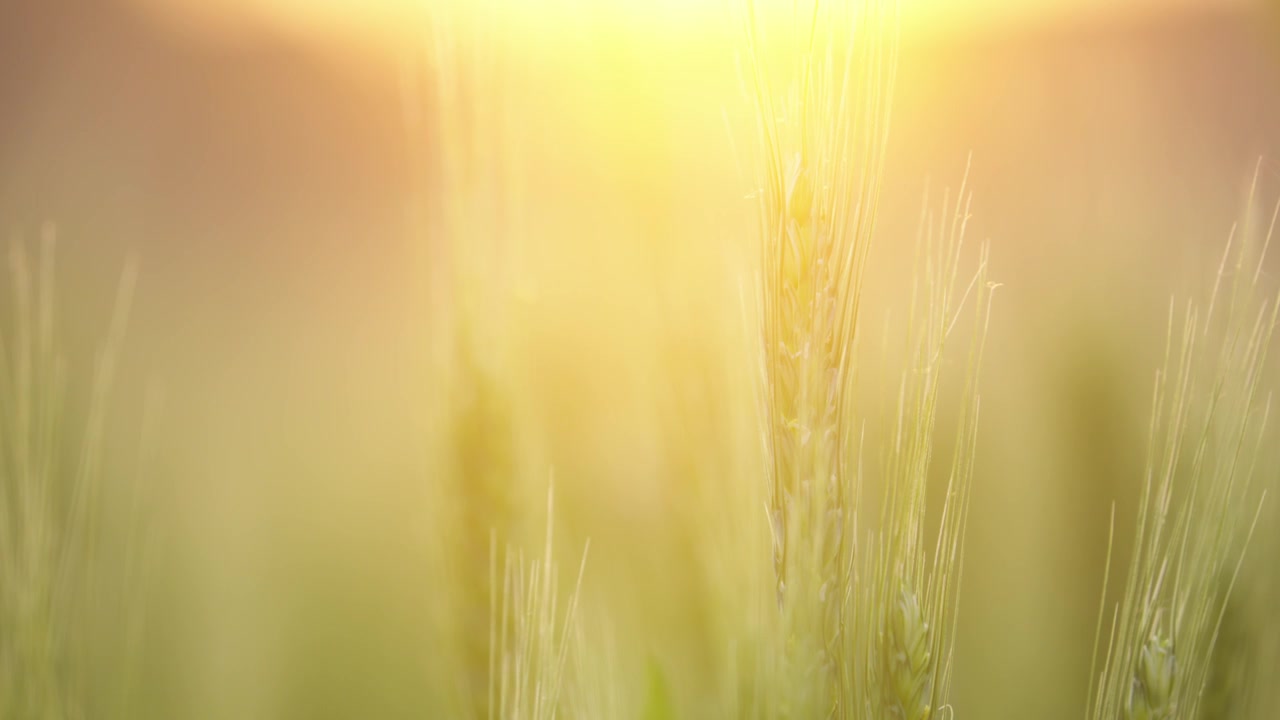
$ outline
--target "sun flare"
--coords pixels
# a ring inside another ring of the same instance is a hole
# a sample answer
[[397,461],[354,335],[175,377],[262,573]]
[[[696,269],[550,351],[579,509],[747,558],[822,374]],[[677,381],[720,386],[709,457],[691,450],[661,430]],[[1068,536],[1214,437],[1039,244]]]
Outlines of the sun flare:
[[[299,35],[365,45],[418,36],[431,14],[443,8],[472,10],[480,5],[510,16],[550,19],[585,17],[634,29],[648,27],[681,34],[704,32],[725,27],[739,4],[720,0],[494,0],[488,4],[463,0],[231,0],[211,4],[196,0],[136,0],[200,31],[245,23],[270,25]],[[1249,0],[904,0],[898,4],[904,31],[928,36],[1027,27],[1107,16],[1140,14],[1177,7],[1221,8],[1246,5]],[[758,0],[757,5],[790,5],[789,0]]]

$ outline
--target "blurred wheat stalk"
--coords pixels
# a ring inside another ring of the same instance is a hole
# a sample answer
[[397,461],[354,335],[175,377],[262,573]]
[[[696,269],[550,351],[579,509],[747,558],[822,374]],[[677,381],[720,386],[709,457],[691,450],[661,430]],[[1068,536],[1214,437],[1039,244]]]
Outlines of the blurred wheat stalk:
[[549,487],[542,548],[538,551],[528,530],[537,516],[521,509],[548,473],[529,452],[530,422],[522,410],[517,359],[512,358],[513,295],[519,251],[527,229],[522,219],[524,187],[518,117],[531,109],[514,79],[517,59],[510,57],[509,21],[497,3],[478,3],[469,13],[440,8],[430,39],[428,116],[408,119],[411,133],[429,131],[436,143],[425,150],[428,215],[423,219],[431,297],[425,302],[433,333],[428,380],[430,482],[435,494],[435,574],[449,589],[435,606],[440,650],[435,675],[445,678],[438,703],[454,716],[539,720],[559,717],[572,702],[570,675],[579,667],[574,649],[583,641],[577,610],[582,571],[568,596],[563,596],[552,540],[555,520]]
[[[15,241],[8,252],[13,309],[10,331],[0,334],[0,717],[53,719],[128,716],[128,696],[140,638],[143,520],[138,514],[137,486],[103,469],[108,406],[136,278],[130,265],[122,275],[104,343],[98,351],[85,397],[81,397],[57,343],[53,230],[46,229],[34,270],[24,244]],[[113,668],[109,679],[101,677],[104,667]]]

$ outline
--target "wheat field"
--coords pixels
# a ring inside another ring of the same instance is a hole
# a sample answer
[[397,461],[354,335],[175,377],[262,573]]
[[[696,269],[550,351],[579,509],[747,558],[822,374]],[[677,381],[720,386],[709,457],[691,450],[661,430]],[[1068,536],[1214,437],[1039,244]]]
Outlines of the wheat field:
[[536,0],[182,3],[176,0],[53,0],[0,9],[0,218],[6,234],[0,285],[0,718],[484,718],[492,720],[737,718],[1206,720],[1272,718],[1280,660],[1280,426],[1273,414],[1280,279],[1273,240],[1280,211],[1280,25],[1271,9],[1242,2],[1014,3],[937,0]]

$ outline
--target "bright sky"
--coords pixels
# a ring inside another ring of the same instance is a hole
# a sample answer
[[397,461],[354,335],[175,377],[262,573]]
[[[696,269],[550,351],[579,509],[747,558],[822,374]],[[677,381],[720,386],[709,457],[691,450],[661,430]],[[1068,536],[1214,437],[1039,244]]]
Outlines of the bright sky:
[[[295,32],[350,41],[374,41],[419,28],[428,8],[443,2],[474,5],[476,0],[222,0],[214,4],[204,0],[136,0],[143,3],[179,11],[176,17],[196,29],[232,28],[243,22],[269,22]],[[900,0],[907,29],[938,32],[1025,27],[1099,16],[1168,12],[1180,8],[1246,6],[1251,0]],[[534,11],[553,3],[598,9],[607,2],[633,14],[659,15],[667,21],[696,23],[701,19],[717,21],[734,0],[488,0],[498,7]],[[759,3],[783,0],[755,0]]]

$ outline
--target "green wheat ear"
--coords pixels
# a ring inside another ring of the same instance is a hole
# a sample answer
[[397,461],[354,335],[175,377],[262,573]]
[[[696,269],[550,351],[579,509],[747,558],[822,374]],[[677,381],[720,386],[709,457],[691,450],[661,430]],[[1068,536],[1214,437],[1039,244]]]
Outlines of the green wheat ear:
[[[1180,315],[1171,304],[1164,364],[1155,379],[1145,476],[1141,489],[1133,551],[1121,601],[1115,611],[1106,645],[1101,644],[1105,604],[1100,612],[1094,659],[1104,661],[1100,672],[1091,675],[1091,720],[1165,720],[1200,717],[1211,709],[1209,684],[1214,675],[1232,674],[1231,667],[1214,668],[1220,632],[1250,537],[1257,523],[1262,493],[1254,486],[1257,458],[1274,436],[1267,426],[1269,384],[1266,369],[1280,307],[1280,298],[1262,296],[1259,281],[1271,229],[1265,233],[1260,251],[1248,229],[1230,238],[1207,304],[1189,303]],[[1272,230],[1280,207],[1272,213]]]
[[892,716],[904,720],[928,720],[931,716],[930,700],[932,692],[933,658],[931,651],[930,627],[915,591],[904,585],[899,591],[897,602],[889,611],[882,641],[884,676],[887,683],[886,695],[889,700],[889,711]]
[[1176,708],[1174,688],[1177,677],[1177,662],[1172,639],[1158,618],[1139,656],[1130,698],[1125,714],[1127,720],[1170,720],[1175,716]]
[[755,313],[759,319],[762,438],[766,456],[768,526],[771,534],[775,613],[766,617],[772,656],[757,668],[761,696],[750,703],[754,717],[856,717],[863,709],[866,638],[874,627],[851,617],[853,607],[864,608],[855,576],[868,563],[858,558],[857,540],[864,418],[856,406],[860,316],[867,260],[877,221],[897,52],[896,8],[893,0],[838,4],[816,0],[769,7],[746,0],[744,21],[748,93],[756,108],[758,269]]

